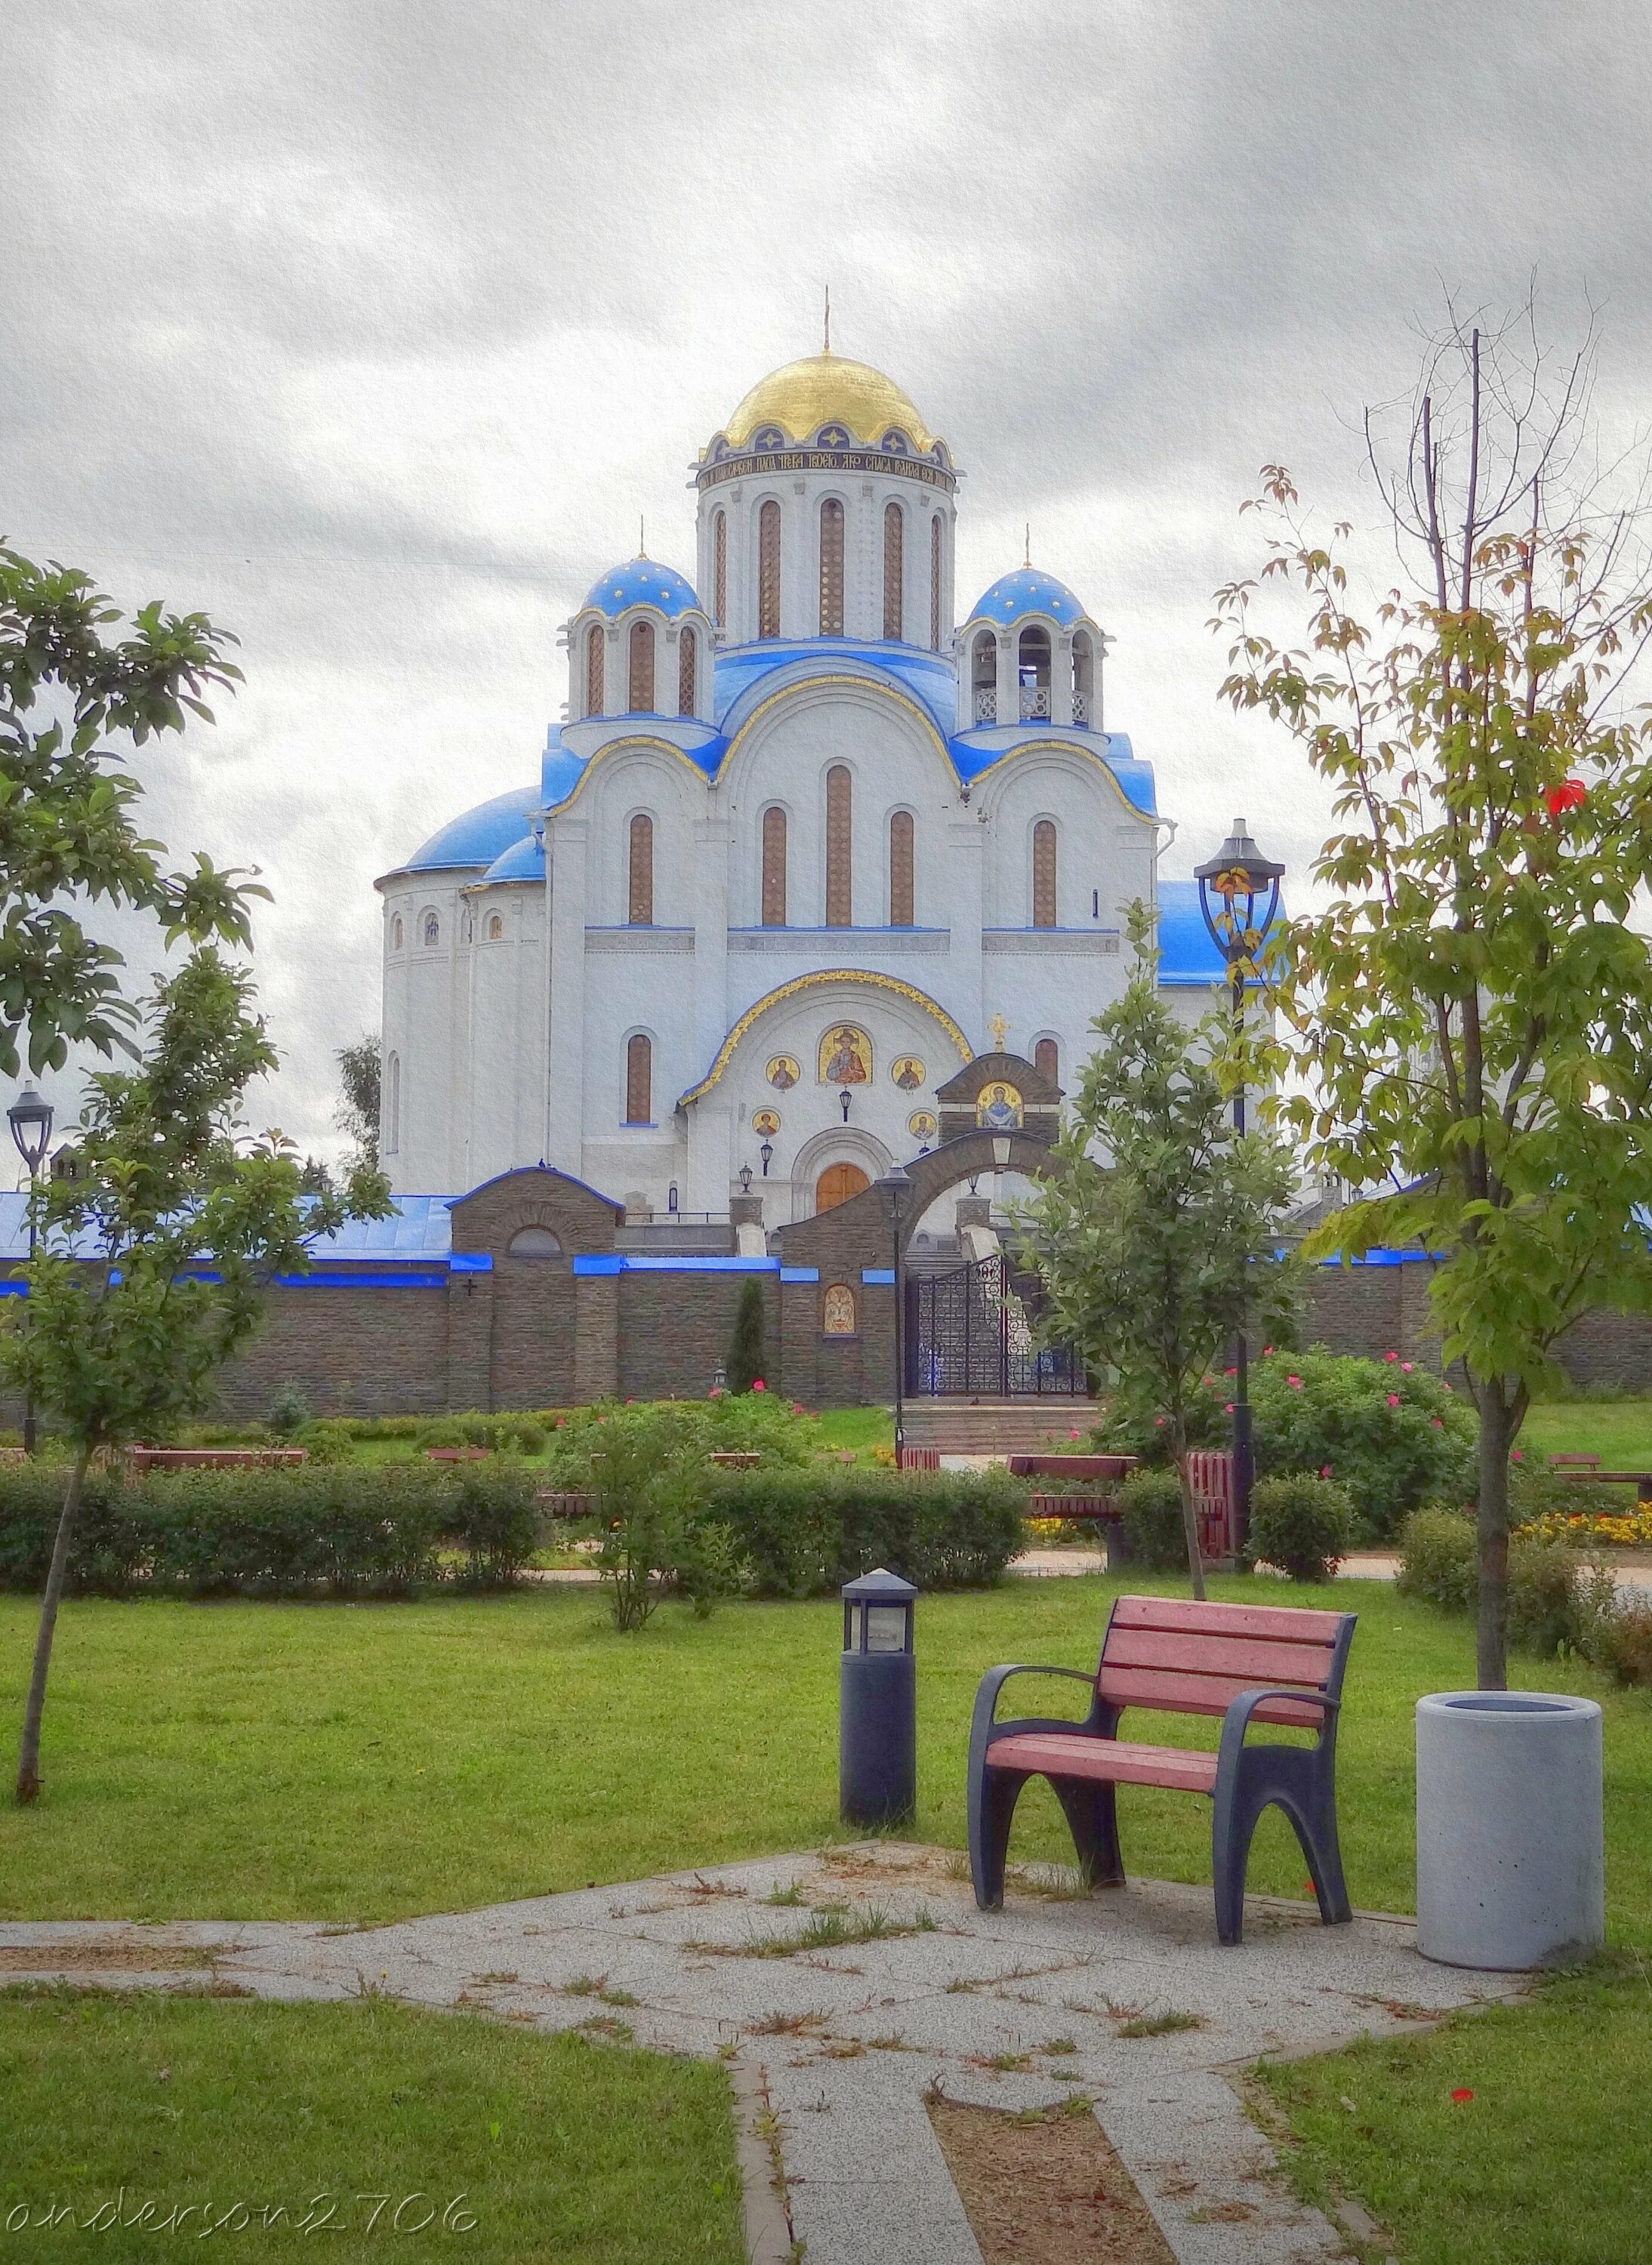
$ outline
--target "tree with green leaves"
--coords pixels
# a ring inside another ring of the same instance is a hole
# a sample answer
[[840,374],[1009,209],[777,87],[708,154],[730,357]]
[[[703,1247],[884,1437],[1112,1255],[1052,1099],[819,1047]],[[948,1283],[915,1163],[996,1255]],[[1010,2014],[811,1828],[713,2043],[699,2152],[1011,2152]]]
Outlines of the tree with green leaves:
[[334,1120],[351,1142],[352,1155],[355,1162],[377,1167],[381,1116],[381,1043],[377,1032],[371,1032],[335,1052],[340,1074],[341,1097]]
[[1269,1133],[1234,1132],[1226,1092],[1233,1031],[1226,1014],[1212,1014],[1191,1030],[1177,1021],[1159,995],[1149,917],[1138,904],[1130,917],[1137,962],[1122,998],[1091,1023],[1098,1044],[1084,1065],[1046,1176],[1018,1213],[1024,1253],[1049,1297],[1048,1333],[1078,1347],[1093,1370],[1110,1372],[1109,1388],[1121,1413],[1161,1429],[1178,1475],[1193,1595],[1205,1593],[1189,1468],[1190,1420],[1202,1383],[1240,1330],[1266,1331],[1292,1313],[1287,1267],[1277,1257],[1280,1226],[1294,1185],[1290,1156]]
[[237,641],[200,614],[177,615],[149,603],[128,622],[84,573],[54,564],[41,566],[0,547],[0,1075],[17,1076],[25,1051],[31,1072],[63,1068],[73,1044],[106,1054],[129,1044],[137,1009],[120,991],[120,953],[87,933],[81,914],[88,903],[154,914],[167,939],[251,943],[247,900],[268,892],[196,855],[191,870],[169,870],[161,845],[140,834],[135,811],[142,791],[110,739],[119,735],[139,746],[184,728],[188,713],[212,721],[203,694],[233,688],[242,675],[226,652]]
[[764,1302],[761,1284],[756,1277],[749,1277],[742,1285],[725,1366],[728,1390],[735,1394],[749,1393],[756,1382],[764,1378],[766,1366]]
[[74,1452],[47,1582],[25,1713],[17,1787],[19,1803],[40,1793],[40,1738],[54,1635],[86,1469],[93,1454],[167,1432],[206,1407],[215,1373],[254,1329],[270,1275],[303,1271],[311,1243],[352,1217],[381,1216],[389,1206],[382,1176],[359,1167],[342,1196],[303,1197],[296,1156],[280,1135],[249,1138],[240,1114],[248,1082],[273,1069],[277,1057],[251,1005],[251,978],[211,947],[199,948],[159,986],[148,1011],[146,1041],[135,1069],[94,1076],[78,1134],[82,1170],[73,1180],[42,1180],[33,1198],[40,1245],[27,1271],[27,1299],[8,1301],[0,1345],[0,1372],[55,1414]]
[[[1314,1164],[1362,1192],[1309,1240],[1309,1254],[1359,1257],[1379,1245],[1419,1249],[1436,1260],[1429,1290],[1445,1362],[1459,1364],[1480,1414],[1477,1668],[1482,1688],[1506,1685],[1510,1460],[1532,1394],[1551,1374],[1554,1344],[1590,1309],[1652,1305],[1652,950],[1628,919],[1652,868],[1652,769],[1638,668],[1652,635],[1652,578],[1635,492],[1618,509],[1595,477],[1588,350],[1556,370],[1537,347],[1529,315],[1493,333],[1454,319],[1430,347],[1396,443],[1369,419],[1370,452],[1404,579],[1372,609],[1350,595],[1350,527],[1322,539],[1307,526],[1287,471],[1269,466],[1256,505],[1269,528],[1262,576],[1219,591],[1215,626],[1230,640],[1229,700],[1283,723],[1335,792],[1338,824],[1314,870],[1328,903],[1292,925],[1278,964],[1281,1058],[1302,1082],[1280,1104]],[[1306,635],[1277,643],[1262,618],[1271,589],[1306,608]]]

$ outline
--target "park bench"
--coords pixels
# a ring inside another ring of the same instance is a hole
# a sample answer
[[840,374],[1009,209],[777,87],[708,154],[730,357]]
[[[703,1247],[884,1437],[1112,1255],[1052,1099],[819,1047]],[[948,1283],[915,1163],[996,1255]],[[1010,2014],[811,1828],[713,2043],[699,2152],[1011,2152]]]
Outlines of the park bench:
[[149,1471],[191,1468],[229,1469],[256,1468],[285,1468],[301,1465],[308,1460],[308,1451],[302,1447],[190,1448],[164,1448],[135,1445],[126,1453],[128,1468],[135,1475]]
[[[1213,1799],[1212,1863],[1217,1931],[1224,1945],[1241,1941],[1245,1876],[1252,1834],[1263,1809],[1277,1803],[1292,1824],[1306,1857],[1323,1920],[1329,1925],[1350,1919],[1340,1854],[1335,1803],[1335,1756],[1343,1681],[1356,1614],[1124,1596],[1113,1604],[1096,1671],[1004,1664],[989,1671],[977,1692],[969,1759],[969,1848],[976,1901],[984,1911],[1001,1905],[1010,1824],[1022,1788],[1034,1775],[1048,1779],[1067,1818],[1086,1885],[1121,1884],[1124,1877],[1117,1826],[1116,1788],[1137,1783],[1199,1794]],[[1070,1678],[1092,1686],[1090,1711],[1082,1722],[1033,1717],[998,1722],[995,1711],[1004,1683],[1024,1673]],[[1120,1718],[1128,1708],[1223,1719],[1216,1751],[1127,1743],[1117,1736]],[[1313,1745],[1247,1741],[1252,1722],[1317,1731]]]

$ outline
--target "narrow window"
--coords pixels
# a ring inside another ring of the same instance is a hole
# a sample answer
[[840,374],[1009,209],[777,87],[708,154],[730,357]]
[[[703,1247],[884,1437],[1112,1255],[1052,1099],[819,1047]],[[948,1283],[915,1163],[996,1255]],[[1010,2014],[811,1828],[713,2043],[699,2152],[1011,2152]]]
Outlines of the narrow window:
[[787,918],[787,822],[785,812],[778,807],[771,807],[764,812],[762,821],[761,924],[767,927],[785,927]]
[[653,821],[648,814],[637,813],[630,819],[629,838],[629,899],[628,921],[632,925],[651,925],[653,917]]
[[593,623],[588,630],[586,638],[586,711],[588,717],[600,717],[604,710],[605,632],[600,623]]
[[1059,1045],[1053,1038],[1044,1038],[1038,1040],[1035,1047],[1034,1064],[1040,1074],[1054,1083],[1059,1083]]
[[1020,693],[1020,721],[1049,720],[1051,717],[1051,645],[1047,630],[1035,624],[1022,630],[1018,650],[1018,669]]
[[651,1123],[651,1045],[649,1038],[640,1033],[632,1035],[626,1044],[626,1124],[644,1125]]
[[939,651],[942,645],[942,564],[943,543],[942,518],[938,513],[932,517],[930,545],[930,639],[932,650]]
[[1074,725],[1088,727],[1093,724],[1093,655],[1089,637],[1081,632],[1073,637],[1072,650],[1072,716]]
[[654,709],[655,635],[653,624],[646,620],[637,620],[631,624],[629,641],[629,709],[633,713],[652,713]]
[[725,513],[720,509],[714,514],[713,529],[714,564],[713,568],[714,624],[721,628],[725,623],[727,585],[727,524]]
[[889,843],[889,924],[892,927],[910,927],[913,925],[913,820],[909,812],[896,812],[890,819]]
[[423,942],[427,948],[434,948],[440,944],[440,921],[435,912],[427,912],[424,918],[423,926]]
[[903,587],[904,582],[904,516],[899,504],[891,500],[886,506],[884,520],[884,586],[883,633],[884,639],[901,640],[904,633]]
[[501,914],[495,913],[489,915],[486,926],[486,938],[490,941],[499,941],[503,938],[504,928]]
[[852,783],[849,770],[841,763],[829,768],[826,778],[826,924],[829,927],[849,927],[852,923],[851,828],[852,825]]
[[829,498],[821,504],[819,531],[819,633],[824,637],[841,637],[844,632],[844,514],[841,501]]
[[1041,819],[1033,828],[1032,864],[1032,925],[1036,928],[1053,928],[1057,926],[1057,831],[1053,821]]
[[692,626],[685,626],[680,630],[679,640],[679,715],[693,717],[696,711],[697,688],[697,634]]
[[762,639],[779,637],[781,631],[781,560],[780,554],[781,515],[778,503],[771,499],[761,504],[759,518],[759,601],[758,637]]
[[976,724],[995,725],[997,721],[997,652],[995,640],[991,632],[985,632],[979,636],[973,647],[972,666],[973,719]]
[[384,1103],[384,1145],[387,1153],[394,1153],[399,1149],[399,1127],[401,1068],[398,1053],[392,1052],[388,1056],[386,1066]]
[[399,915],[394,918],[391,929],[391,940],[393,950],[400,951],[404,946],[404,930],[403,920]]

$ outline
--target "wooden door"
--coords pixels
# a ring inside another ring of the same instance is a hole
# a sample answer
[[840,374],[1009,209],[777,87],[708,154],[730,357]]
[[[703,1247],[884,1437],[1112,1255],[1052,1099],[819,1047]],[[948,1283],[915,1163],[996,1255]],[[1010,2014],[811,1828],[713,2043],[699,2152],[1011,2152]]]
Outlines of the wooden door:
[[819,1177],[816,1191],[816,1214],[833,1207],[866,1190],[870,1184],[868,1175],[858,1166],[851,1162],[841,1162],[828,1167]]

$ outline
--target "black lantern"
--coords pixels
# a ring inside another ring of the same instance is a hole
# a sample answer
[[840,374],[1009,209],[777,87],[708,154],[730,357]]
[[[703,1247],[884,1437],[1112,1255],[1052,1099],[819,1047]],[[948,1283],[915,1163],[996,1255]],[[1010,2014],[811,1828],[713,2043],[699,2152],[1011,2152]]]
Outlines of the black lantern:
[[1239,964],[1252,968],[1277,914],[1284,865],[1264,857],[1250,835],[1244,818],[1235,818],[1230,834],[1215,857],[1196,870],[1201,910],[1206,927],[1230,968]]
[[773,1143],[766,1139],[760,1147],[760,1157],[763,1176],[768,1177],[775,1153]]
[[841,1670],[841,1810],[846,1822],[878,1828],[909,1818],[916,1808],[916,1726],[913,1624],[916,1588],[881,1567],[843,1585],[844,1635]]
[[852,1097],[851,1091],[847,1087],[841,1089],[838,1096],[844,1123],[848,1121]]
[[[24,1089],[7,1113],[15,1145],[28,1169],[31,1198],[28,1218],[28,1254],[31,1264],[36,1255],[38,1227],[33,1198],[36,1181],[50,1140],[54,1119],[53,1110],[34,1088]],[[33,1398],[31,1392],[25,1398],[23,1436],[25,1453],[32,1457],[36,1449],[36,1427]]]
[[892,1280],[894,1297],[894,1413],[896,1469],[904,1467],[905,1315],[901,1266],[902,1252],[901,1227],[913,1197],[913,1183],[905,1169],[897,1164],[874,1183],[891,1233]]
[[749,1195],[753,1176],[750,1164],[743,1164],[739,1170],[739,1176],[743,1195]]

